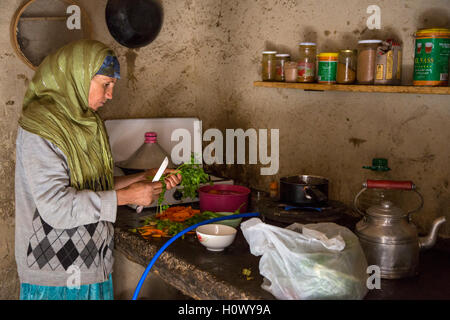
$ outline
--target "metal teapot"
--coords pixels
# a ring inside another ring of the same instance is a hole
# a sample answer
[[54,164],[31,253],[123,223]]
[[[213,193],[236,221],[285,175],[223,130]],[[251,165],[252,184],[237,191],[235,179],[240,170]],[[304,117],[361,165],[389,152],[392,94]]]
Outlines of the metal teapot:
[[[381,278],[392,279],[414,276],[418,273],[419,257],[420,250],[430,248],[435,244],[438,228],[446,221],[445,217],[440,217],[433,221],[431,232],[425,237],[418,237],[417,229],[415,225],[411,222],[410,215],[415,212],[419,211],[423,205],[423,197],[416,189],[414,184],[410,181],[367,180],[363,185],[363,189],[357,194],[354,200],[354,205],[356,210],[363,215],[363,219],[356,224],[356,232],[366,256],[369,265],[376,265],[380,267],[381,274]],[[415,191],[419,196],[421,200],[420,206],[416,209],[407,213],[395,205],[390,201],[383,201],[378,205],[368,208],[365,213],[361,212],[358,207],[358,197],[369,188],[375,188],[409,190]]]

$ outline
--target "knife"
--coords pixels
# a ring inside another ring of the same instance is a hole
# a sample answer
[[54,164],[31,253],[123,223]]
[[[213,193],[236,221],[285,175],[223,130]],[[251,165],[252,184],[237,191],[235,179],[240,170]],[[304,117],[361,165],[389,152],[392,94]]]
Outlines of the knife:
[[[159,168],[152,181],[153,182],[159,181],[161,177],[166,169],[168,165],[168,159],[166,156]],[[135,209],[137,213],[141,213],[143,209],[143,206],[139,206]]]

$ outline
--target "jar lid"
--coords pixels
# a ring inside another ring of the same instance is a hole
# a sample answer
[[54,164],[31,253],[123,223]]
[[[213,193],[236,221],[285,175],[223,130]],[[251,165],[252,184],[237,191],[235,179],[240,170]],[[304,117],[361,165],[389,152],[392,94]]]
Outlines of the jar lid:
[[275,54],[278,52],[276,51],[263,51],[262,54]]
[[353,53],[357,50],[347,49],[342,49],[344,50],[340,50],[339,52],[346,53]]
[[317,56],[322,57],[331,57],[336,58],[338,57],[338,53],[321,53]]
[[276,54],[276,57],[290,57],[290,54]]
[[298,44],[301,46],[316,46],[316,43],[310,42],[303,42]]
[[358,43],[361,44],[377,43],[381,43],[383,41],[381,40],[359,40]]
[[450,35],[450,29],[446,28],[431,28],[427,29],[421,29],[416,32],[416,37],[449,37]]

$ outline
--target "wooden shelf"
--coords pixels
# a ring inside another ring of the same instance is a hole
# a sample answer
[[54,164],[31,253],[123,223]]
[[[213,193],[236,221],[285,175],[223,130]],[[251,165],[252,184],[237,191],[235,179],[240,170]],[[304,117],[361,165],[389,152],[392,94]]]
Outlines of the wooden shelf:
[[450,87],[402,86],[376,85],[353,85],[331,84],[305,83],[270,82],[266,81],[255,81],[253,86],[258,87],[281,88],[299,89],[307,91],[335,91],[358,92],[371,92],[394,93],[428,94],[437,94],[450,95]]
[[45,17],[40,17],[22,16],[18,19],[25,21],[33,21],[50,20],[66,20],[71,16],[63,16]]

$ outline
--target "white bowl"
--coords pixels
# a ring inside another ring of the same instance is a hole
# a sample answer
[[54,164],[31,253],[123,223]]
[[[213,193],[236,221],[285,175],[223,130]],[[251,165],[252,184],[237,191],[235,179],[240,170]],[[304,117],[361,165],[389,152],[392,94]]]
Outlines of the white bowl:
[[236,237],[237,229],[226,225],[216,224],[206,224],[208,225],[203,225],[196,228],[197,237],[201,244],[205,246],[208,250],[213,251],[222,251],[232,243]]

